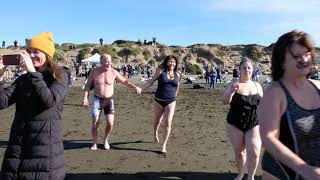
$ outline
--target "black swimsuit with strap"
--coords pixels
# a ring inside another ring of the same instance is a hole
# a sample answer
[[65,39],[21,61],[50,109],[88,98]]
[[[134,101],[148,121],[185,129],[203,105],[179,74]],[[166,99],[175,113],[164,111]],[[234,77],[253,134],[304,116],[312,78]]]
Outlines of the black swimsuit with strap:
[[253,95],[244,95],[237,93],[235,93],[230,104],[230,108],[229,112],[227,116],[227,122],[232,125],[236,127],[240,130],[245,133],[247,131],[258,125],[256,114],[258,104],[260,103],[261,97],[258,93]]

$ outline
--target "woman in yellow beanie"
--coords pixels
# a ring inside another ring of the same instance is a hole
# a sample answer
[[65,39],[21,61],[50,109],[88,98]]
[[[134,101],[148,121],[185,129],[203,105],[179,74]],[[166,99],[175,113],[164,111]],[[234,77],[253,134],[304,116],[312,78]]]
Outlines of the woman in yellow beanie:
[[[27,180],[31,179],[44,180],[61,180],[65,178],[65,173],[63,140],[62,139],[63,135],[61,117],[65,97],[67,96],[69,78],[68,71],[64,68],[60,67],[52,60],[55,49],[53,39],[51,33],[45,32],[30,39],[27,43],[27,51],[20,54],[27,73],[22,75],[6,88],[4,88],[4,82],[0,81],[0,109],[6,108],[13,104],[16,106],[16,113],[12,125],[8,144],[3,161],[0,177],[1,180],[23,179]],[[0,72],[5,68],[2,61],[2,57],[0,55]],[[3,74],[0,73],[0,80]]]

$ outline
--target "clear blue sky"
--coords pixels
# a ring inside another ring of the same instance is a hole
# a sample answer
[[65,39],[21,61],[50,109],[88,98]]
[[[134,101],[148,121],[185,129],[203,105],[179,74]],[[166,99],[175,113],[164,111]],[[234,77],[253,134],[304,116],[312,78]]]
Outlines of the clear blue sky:
[[280,35],[293,29],[304,30],[313,37],[318,48],[320,44],[320,0],[198,0],[86,0],[75,1],[67,0],[25,0],[2,1],[0,7],[2,15],[0,33],[0,41],[5,40],[9,46],[16,38],[19,43],[23,43],[25,38],[30,37],[44,31],[53,32],[55,41],[60,44],[65,42],[80,43],[97,43],[101,36],[107,44],[119,39],[132,40],[136,41],[138,38],[150,40],[155,36],[159,42],[168,45],[179,45],[186,46],[198,43],[217,43],[225,45],[242,44],[254,44],[268,45],[276,41]]

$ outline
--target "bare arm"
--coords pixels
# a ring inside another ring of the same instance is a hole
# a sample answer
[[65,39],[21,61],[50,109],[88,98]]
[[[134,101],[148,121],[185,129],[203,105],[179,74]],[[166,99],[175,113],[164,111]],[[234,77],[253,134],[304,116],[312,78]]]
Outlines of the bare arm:
[[295,154],[287,147],[283,143],[279,141],[280,125],[282,115],[285,111],[287,106],[287,102],[286,97],[283,91],[279,85],[280,84],[274,83],[270,85],[265,94],[260,104],[258,112],[258,117],[260,128],[260,132],[263,146],[273,157],[289,167],[299,174],[308,180],[310,175],[316,177],[314,167],[312,167],[307,164],[300,157]]
[[82,102],[82,106],[86,106],[85,107],[89,106],[88,96],[89,96],[91,88],[92,87],[94,86],[93,75],[95,71],[93,70],[92,69],[91,73],[90,73],[85,85],[83,98]]
[[130,82],[125,78],[117,71],[116,70],[114,71],[116,75],[116,81],[124,85],[129,88],[131,88],[135,90],[137,94],[140,94],[141,92],[141,88]]
[[179,73],[177,73],[179,81],[178,80],[178,84],[176,92],[176,97],[177,95],[179,90],[180,84],[180,82],[181,78],[180,80],[181,77]]
[[157,68],[155,73],[151,80],[149,80],[142,86],[142,90],[144,90],[153,85],[154,83],[158,78],[162,71],[161,68]]
[[238,89],[239,85],[234,84],[236,83],[231,82],[227,87],[223,95],[223,104],[225,105],[230,104],[232,98],[237,89]]

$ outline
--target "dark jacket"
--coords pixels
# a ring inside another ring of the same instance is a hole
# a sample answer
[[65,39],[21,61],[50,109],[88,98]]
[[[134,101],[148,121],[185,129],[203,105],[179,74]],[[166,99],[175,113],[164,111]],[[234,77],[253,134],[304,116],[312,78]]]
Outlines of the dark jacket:
[[4,83],[0,81],[0,109],[5,108],[15,103],[16,107],[16,113],[12,125],[7,148],[4,157],[0,177],[1,180],[11,180],[15,179],[24,180],[62,180],[65,176],[65,172],[63,140],[63,132],[61,118],[63,108],[64,100],[67,94],[68,88],[69,77],[66,69],[61,69],[63,76],[63,80],[56,81],[48,72],[41,72],[27,73],[22,75],[8,87],[4,89]]

